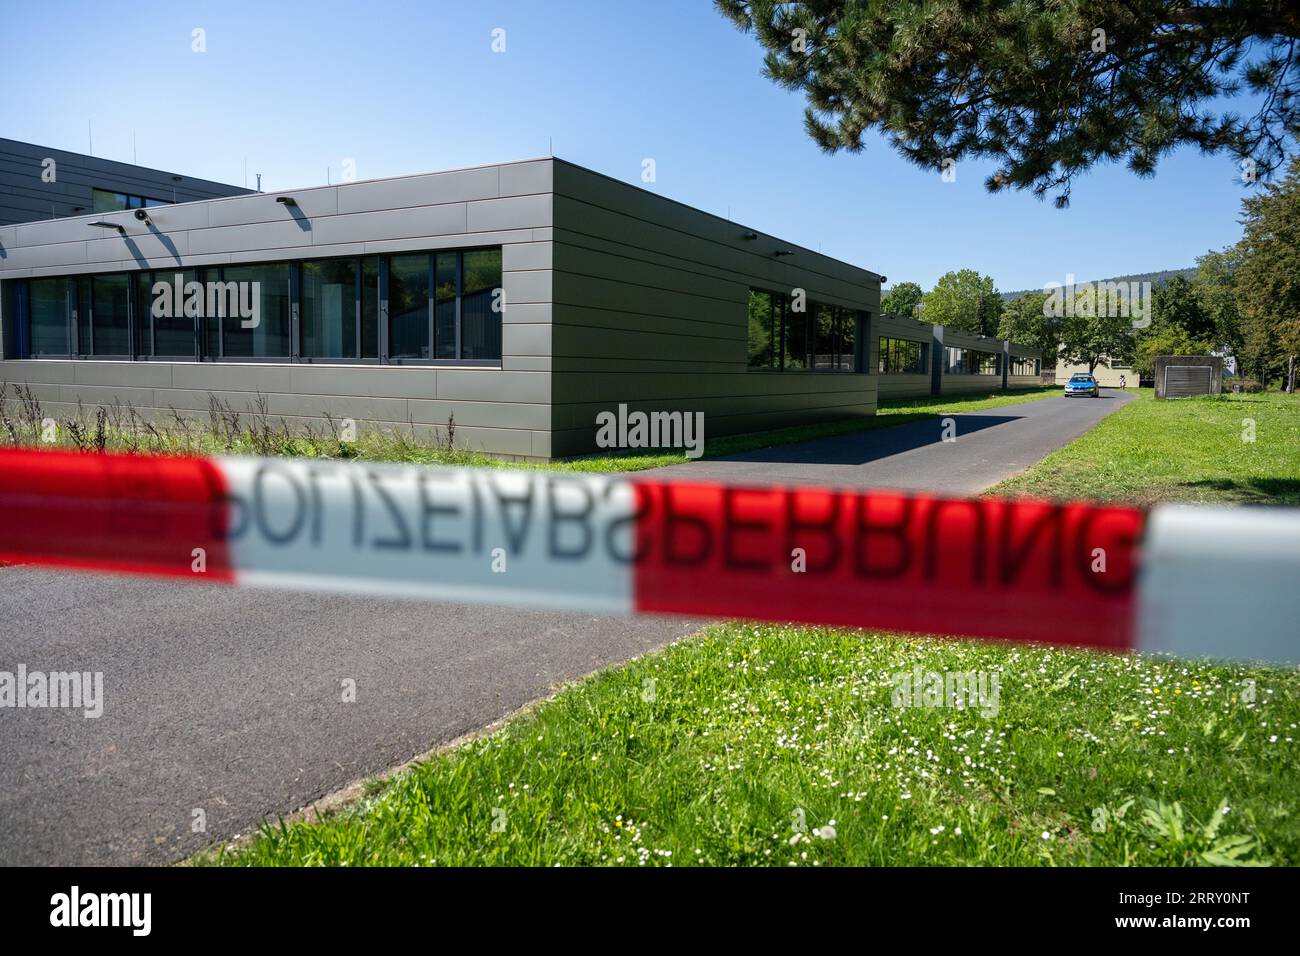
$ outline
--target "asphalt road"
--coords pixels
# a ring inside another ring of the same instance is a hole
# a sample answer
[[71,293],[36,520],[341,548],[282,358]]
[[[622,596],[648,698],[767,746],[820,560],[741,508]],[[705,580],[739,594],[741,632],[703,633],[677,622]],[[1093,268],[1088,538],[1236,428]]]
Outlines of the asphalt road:
[[763,482],[924,490],[957,495],[975,493],[1029,468],[1051,452],[1078,437],[1135,396],[1104,389],[1099,399],[1054,396],[979,412],[950,415],[953,441],[943,441],[946,418],[927,420],[724,457],[695,461],[656,470],[656,475],[734,482]]
[[[275,592],[0,567],[0,670],[104,672],[104,714],[88,719],[80,711],[0,708],[0,864],[159,864],[176,860],[213,841],[248,832],[262,819],[290,812],[346,785],[483,726],[546,694],[557,684],[641,654],[695,630],[700,622],[666,619],[623,619]],[[1052,398],[955,418],[957,442],[942,443],[936,422],[925,422],[665,469],[698,477],[864,485],[970,493],[1015,473],[1089,428],[1128,397],[1110,395],[1098,400]],[[356,702],[344,702],[344,680],[356,681]],[[195,811],[202,811],[206,830],[192,833]]]

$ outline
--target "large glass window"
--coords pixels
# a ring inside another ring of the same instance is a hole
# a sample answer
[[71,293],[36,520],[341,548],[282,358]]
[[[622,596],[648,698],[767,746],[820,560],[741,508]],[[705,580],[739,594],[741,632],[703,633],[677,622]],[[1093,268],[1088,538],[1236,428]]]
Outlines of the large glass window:
[[749,293],[748,306],[748,331],[747,335],[748,365],[752,368],[772,368],[777,367],[780,328],[778,315],[774,325],[773,295],[767,292],[751,289]]
[[32,279],[29,284],[30,344],[31,355],[68,355],[72,353],[70,318],[69,283],[66,278]]
[[[16,319],[12,341],[28,356],[106,356],[181,360],[428,361],[499,363],[502,351],[502,270],[500,249],[490,249],[212,267],[5,281]],[[386,296],[388,308],[387,346],[383,345],[379,321]]]
[[435,356],[440,359],[455,359],[457,355],[457,301],[459,281],[458,256],[454,251],[435,255],[434,295],[435,299]]
[[216,315],[222,324],[222,358],[287,358],[290,354],[290,277],[288,264],[222,267],[219,283],[209,280],[205,313],[210,323]]
[[152,207],[171,204],[170,201],[94,188],[92,192],[93,212],[98,213],[119,211],[131,209]]
[[1001,354],[962,348],[948,347],[946,351],[945,374],[970,374],[993,375],[1000,374]]
[[362,265],[361,320],[362,359],[377,359],[379,355],[378,317],[379,313],[379,258],[365,258]]
[[831,306],[818,304],[813,313],[813,351],[811,367],[817,370],[831,370],[837,368],[837,323],[842,320],[841,310]]
[[750,368],[792,370],[854,371],[859,313],[851,309],[814,302],[801,298],[792,300],[779,293],[750,289],[747,310],[747,361]]
[[198,271],[192,270],[162,271],[139,274],[137,284],[137,348],[142,356],[193,359],[196,353],[195,343],[196,311],[194,306],[186,310],[186,288],[198,280]]
[[302,263],[300,316],[301,330],[301,355],[306,358],[356,359],[358,350],[357,315],[358,262],[351,259],[336,259]]
[[1010,374],[1018,376],[1031,376],[1039,374],[1039,360],[1027,357],[1011,356]]
[[500,359],[502,352],[501,333],[502,311],[505,305],[502,294],[502,262],[500,249],[466,251],[462,255],[461,333],[461,358],[468,360],[485,360]]
[[425,360],[430,358],[429,296],[430,292],[430,257],[426,255],[391,256],[389,275],[389,353],[391,358]]
[[880,337],[879,342],[879,354],[878,365],[880,373],[889,374],[924,374],[927,370],[928,344],[909,340],[886,337]]
[[853,371],[855,366],[855,349],[858,320],[858,313],[853,310],[837,307],[834,337],[836,361],[835,368],[841,371]]
[[128,274],[99,275],[92,279],[91,330],[91,350],[87,352],[87,343],[82,343],[82,352],[100,356],[127,356],[131,354],[130,337],[129,287],[130,283]]
[[[789,302],[782,310],[783,335],[782,342],[782,369],[787,370],[801,370],[810,368],[809,355],[809,330],[815,307],[812,302]],[[796,309],[800,304],[802,308]]]

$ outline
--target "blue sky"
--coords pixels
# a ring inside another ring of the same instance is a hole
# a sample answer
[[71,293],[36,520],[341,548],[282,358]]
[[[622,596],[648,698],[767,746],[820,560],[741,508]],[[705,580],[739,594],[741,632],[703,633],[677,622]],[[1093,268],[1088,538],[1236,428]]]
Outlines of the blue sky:
[[[494,2],[222,2],[217,4],[57,2],[6,5],[0,42],[6,89],[0,104],[0,136],[85,152],[91,122],[96,155],[238,184],[260,172],[267,190],[337,182],[344,159],[353,159],[360,179],[548,155],[552,142],[555,155],[639,185],[643,158],[656,160],[656,192],[865,267],[928,287],[949,269],[972,268],[993,276],[1001,290],[1037,287],[1072,273],[1081,279],[1189,266],[1196,255],[1239,239],[1239,203],[1244,194],[1234,161],[1184,150],[1163,163],[1154,179],[1140,180],[1121,167],[1096,169],[1078,182],[1066,212],[1026,194],[988,194],[982,184],[989,167],[962,163],[952,184],[908,164],[876,138],[859,154],[825,155],[802,132],[803,98],[763,79],[757,40],[734,29],[706,0]],[[191,32],[205,29],[207,53],[191,52]],[[505,29],[505,53],[490,50],[494,28]]]

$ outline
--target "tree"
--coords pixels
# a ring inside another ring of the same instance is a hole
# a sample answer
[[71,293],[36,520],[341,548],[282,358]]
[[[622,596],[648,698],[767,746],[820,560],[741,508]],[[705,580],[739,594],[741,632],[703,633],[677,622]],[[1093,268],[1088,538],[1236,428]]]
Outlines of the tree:
[[881,311],[905,318],[914,318],[916,306],[921,302],[923,294],[920,286],[913,282],[902,282],[894,284],[882,297]]
[[922,319],[926,322],[978,334],[995,335],[1003,305],[991,277],[981,276],[974,270],[964,269],[942,275],[934,287],[922,297]]
[[1046,293],[1027,292],[1004,305],[996,333],[998,337],[1037,348],[1041,351],[1044,367],[1055,365],[1060,343],[1060,321],[1049,315],[1045,307]]
[[1239,368],[1242,337],[1236,299],[1236,273],[1241,257],[1234,245],[1218,252],[1211,251],[1197,258],[1197,271],[1193,284],[1202,311],[1213,326],[1213,339],[1218,347],[1225,349],[1238,359]]
[[1132,364],[1134,369],[1143,377],[1149,378],[1155,375],[1155,358],[1160,355],[1193,355],[1204,354],[1212,350],[1213,346],[1209,340],[1192,338],[1185,329],[1175,325],[1168,325],[1157,329],[1153,324],[1152,328],[1138,338]]
[[1236,301],[1240,313],[1243,336],[1243,349],[1262,383],[1285,373],[1287,391],[1295,391],[1296,356],[1300,353],[1300,156],[1290,162],[1286,177],[1243,201],[1244,233],[1239,245],[1241,262],[1236,274]]
[[[1238,158],[1246,174],[1264,176],[1283,163],[1287,146],[1300,130],[1300,6],[1278,0],[900,0],[805,0],[714,0],[719,10],[742,30],[754,32],[765,51],[764,73],[779,84],[806,94],[805,130],[824,151],[861,150],[866,132],[874,129],[912,163],[935,171],[966,158],[990,158],[998,165],[986,188],[1031,189],[1039,198],[1055,190],[1057,206],[1067,206],[1073,178],[1097,163],[1122,160],[1139,176],[1151,176],[1164,155],[1182,144]],[[1254,114],[1243,118],[1225,108],[1224,100],[1245,91],[1257,97]]]
[[1117,309],[1100,308],[1095,290],[1088,289],[1081,292],[1075,297],[1072,314],[1061,317],[1062,358],[1069,364],[1087,364],[1089,373],[1093,373],[1098,365],[1110,366],[1111,361],[1130,359],[1134,351],[1134,340],[1131,317],[1119,314]]
[[1205,312],[1192,282],[1182,276],[1175,276],[1152,290],[1152,326],[1156,328],[1173,328],[1181,330],[1187,338],[1199,341],[1212,341],[1215,336],[1214,322]]

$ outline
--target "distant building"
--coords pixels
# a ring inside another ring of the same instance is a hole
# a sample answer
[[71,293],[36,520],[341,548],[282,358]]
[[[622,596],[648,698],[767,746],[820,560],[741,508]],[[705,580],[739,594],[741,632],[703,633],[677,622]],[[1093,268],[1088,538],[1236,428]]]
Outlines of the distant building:
[[[1139,381],[1139,376],[1129,364],[1113,362],[1108,365],[1098,364],[1092,373],[1101,386],[1119,388],[1121,375],[1125,378],[1127,387],[1137,388]],[[1064,383],[1073,374],[1090,372],[1087,363],[1070,364],[1059,358],[1056,368],[1056,383]]]
[[112,212],[251,193],[251,190],[111,160],[0,138],[0,226],[91,214]]

